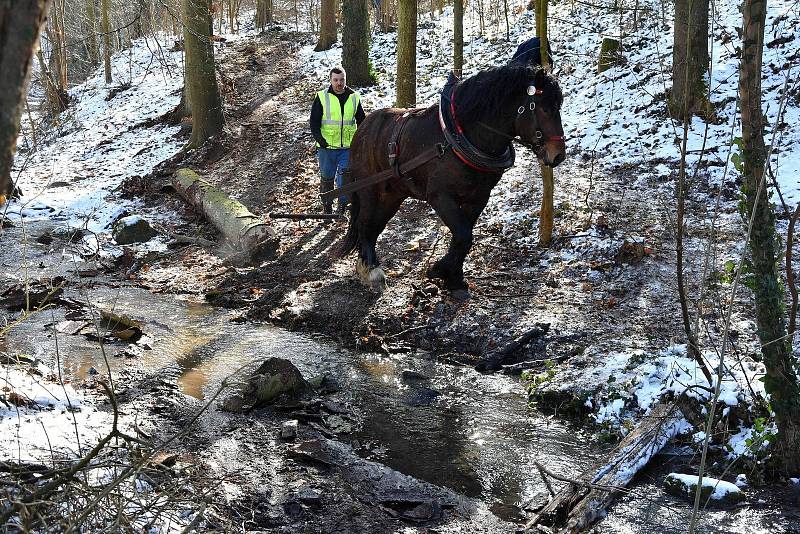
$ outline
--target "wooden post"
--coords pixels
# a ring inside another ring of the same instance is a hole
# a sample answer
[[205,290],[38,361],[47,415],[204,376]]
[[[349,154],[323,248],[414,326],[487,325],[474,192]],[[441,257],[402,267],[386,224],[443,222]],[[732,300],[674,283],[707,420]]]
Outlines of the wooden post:
[[[539,239],[538,246],[547,248],[551,243],[554,224],[554,181],[553,168],[540,163],[542,179],[542,198],[540,212]],[[550,70],[547,34],[547,0],[537,0],[536,18],[537,34],[540,39],[541,64],[545,69]]]

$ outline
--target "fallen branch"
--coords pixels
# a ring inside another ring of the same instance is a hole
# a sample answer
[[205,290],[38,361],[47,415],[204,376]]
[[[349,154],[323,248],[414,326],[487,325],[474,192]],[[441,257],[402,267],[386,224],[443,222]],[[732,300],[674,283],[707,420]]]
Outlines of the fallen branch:
[[626,436],[616,448],[575,480],[553,474],[542,467],[542,471],[554,479],[569,482],[569,486],[560,491],[543,509],[526,524],[525,529],[531,529],[542,523],[561,528],[563,532],[575,533],[587,530],[598,520],[604,517],[608,507],[625,488],[637,472],[679,432],[683,415],[674,404],[658,404],[644,420]]
[[474,368],[480,372],[493,372],[499,369],[506,360],[515,352],[535,339],[548,333],[550,325],[545,323],[538,323],[535,327],[529,330],[500,349],[488,354],[482,359],[478,363]]

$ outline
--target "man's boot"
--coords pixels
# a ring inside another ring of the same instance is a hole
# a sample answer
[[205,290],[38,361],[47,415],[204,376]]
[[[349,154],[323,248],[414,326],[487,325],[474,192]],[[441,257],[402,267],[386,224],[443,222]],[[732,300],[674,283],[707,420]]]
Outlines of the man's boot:
[[[333,190],[334,186],[334,182],[333,178],[330,179],[322,178],[320,182],[320,194],[323,194]],[[331,214],[333,206],[333,199],[322,200],[323,210],[323,214]]]

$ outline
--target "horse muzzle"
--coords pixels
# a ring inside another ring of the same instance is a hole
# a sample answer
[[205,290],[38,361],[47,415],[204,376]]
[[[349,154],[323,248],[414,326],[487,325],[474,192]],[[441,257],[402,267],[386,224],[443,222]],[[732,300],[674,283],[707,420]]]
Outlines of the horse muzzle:
[[563,140],[559,140],[557,141],[552,141],[546,142],[537,156],[539,157],[546,166],[554,168],[564,161],[566,157],[566,148]]

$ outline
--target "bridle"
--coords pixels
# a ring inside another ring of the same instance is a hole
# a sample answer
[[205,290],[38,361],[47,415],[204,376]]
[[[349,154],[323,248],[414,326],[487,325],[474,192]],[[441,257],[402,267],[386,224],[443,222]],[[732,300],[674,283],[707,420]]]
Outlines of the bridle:
[[480,121],[477,122],[478,125],[506,138],[530,149],[538,154],[543,148],[543,143],[554,141],[565,141],[565,136],[561,135],[557,135],[545,136],[539,125],[535,112],[536,106],[535,98],[543,94],[543,90],[533,85],[529,85],[527,89],[528,98],[526,100],[525,104],[518,106],[517,114],[522,115],[528,110],[530,110],[532,119],[535,124],[535,131],[536,141],[532,143],[523,140],[517,136],[507,134],[496,129]]

